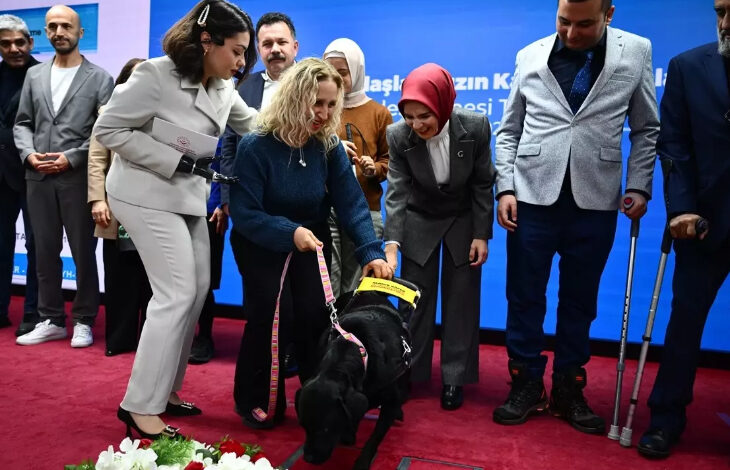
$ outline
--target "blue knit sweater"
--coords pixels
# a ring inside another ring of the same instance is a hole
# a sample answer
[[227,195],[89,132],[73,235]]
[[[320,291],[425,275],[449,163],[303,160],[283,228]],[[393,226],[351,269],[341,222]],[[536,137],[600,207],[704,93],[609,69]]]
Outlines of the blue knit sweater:
[[[230,187],[230,202],[229,207],[234,229],[252,242],[274,251],[287,252],[294,250],[293,235],[298,226],[310,227],[326,223],[332,205],[341,224],[356,246],[355,254],[360,264],[364,265],[377,258],[386,259],[380,241],[376,238],[366,200],[354,175],[342,144],[333,149],[326,158],[323,145],[313,137],[300,149],[290,147],[270,134],[263,135],[252,133],[241,138],[234,165],[234,175],[240,177],[240,182]],[[306,165],[300,164],[300,156]]]

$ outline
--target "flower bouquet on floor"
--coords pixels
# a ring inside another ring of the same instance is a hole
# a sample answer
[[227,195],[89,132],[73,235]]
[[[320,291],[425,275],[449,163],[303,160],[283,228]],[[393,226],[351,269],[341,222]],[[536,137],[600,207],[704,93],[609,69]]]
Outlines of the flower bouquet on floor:
[[96,462],[89,460],[77,465],[66,465],[63,470],[275,470],[258,446],[244,444],[225,437],[220,442],[210,445],[177,435],[175,438],[163,437],[157,440],[137,439],[133,440],[126,438],[121,442],[117,451],[110,445],[107,450],[101,452]]

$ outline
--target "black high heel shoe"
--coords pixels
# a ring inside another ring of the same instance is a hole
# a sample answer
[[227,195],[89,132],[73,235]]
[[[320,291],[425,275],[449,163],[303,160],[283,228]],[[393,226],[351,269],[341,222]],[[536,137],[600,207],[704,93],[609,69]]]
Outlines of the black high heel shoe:
[[179,436],[179,428],[176,428],[166,425],[162,432],[155,434],[146,433],[140,429],[134,420],[130,412],[119,407],[117,412],[117,416],[119,420],[126,424],[126,436],[132,439],[132,428],[138,433],[141,438],[156,440],[164,436],[172,438]]
[[165,412],[166,413],[173,416],[191,416],[200,415],[202,412],[202,410],[194,405],[194,403],[188,402],[183,402],[179,404],[175,404],[168,402]]

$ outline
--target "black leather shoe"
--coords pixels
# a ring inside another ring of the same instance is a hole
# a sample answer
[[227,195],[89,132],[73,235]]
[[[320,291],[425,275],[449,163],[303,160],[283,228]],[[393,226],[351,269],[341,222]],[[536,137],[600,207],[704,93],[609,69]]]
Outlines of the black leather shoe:
[[165,413],[174,416],[193,416],[202,414],[202,410],[194,405],[193,403],[187,402],[183,402],[179,404],[173,404],[168,402],[166,408]]
[[508,364],[509,372],[512,380],[509,394],[505,403],[494,410],[493,415],[493,422],[504,425],[513,425],[525,423],[530,415],[542,412],[547,406],[547,396],[542,378],[530,377],[526,363],[510,360]]
[[260,430],[271,429],[275,426],[283,422],[285,417],[284,412],[279,413],[278,411],[275,413],[273,419],[265,421],[258,421],[254,416],[252,411],[245,412],[241,412],[237,406],[235,408],[236,413],[240,415],[243,424],[252,429]]
[[445,410],[455,410],[461,407],[463,403],[463,387],[461,386],[444,385],[442,390],[441,399],[441,407]]
[[670,448],[676,443],[678,439],[670,433],[660,428],[651,428],[643,434],[637,446],[638,453],[644,457],[657,459],[666,458],[670,455]]
[[284,372],[284,378],[290,378],[298,375],[298,365],[293,347],[291,345],[286,349],[286,353],[283,360],[283,365],[282,369]]
[[123,409],[119,407],[117,412],[117,416],[119,420],[126,424],[126,436],[132,439],[132,428],[138,433],[141,438],[155,440],[165,436],[172,438],[179,436],[179,428],[175,428],[168,425],[159,433],[155,434],[151,434],[143,431],[137,425],[129,411]]
[[15,332],[15,336],[18,337],[26,334],[34,330],[35,326],[41,321],[38,313],[34,312],[25,312],[21,323],[18,327]]
[[210,361],[214,355],[214,344],[211,337],[198,335],[194,339],[188,361],[188,363],[196,365],[200,364],[204,364]]
[[582,391],[588,383],[585,368],[575,368],[565,371],[553,373],[553,385],[550,398],[549,409],[552,415],[565,420],[579,431],[590,434],[605,434],[605,420],[593,412],[587,403]]
[[105,356],[110,357],[129,352],[134,352],[136,348],[107,348],[105,351]]

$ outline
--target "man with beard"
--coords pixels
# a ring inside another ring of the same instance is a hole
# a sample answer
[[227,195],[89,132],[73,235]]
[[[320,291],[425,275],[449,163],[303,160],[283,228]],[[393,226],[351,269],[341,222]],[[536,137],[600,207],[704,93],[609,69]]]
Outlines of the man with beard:
[[23,169],[13,137],[13,127],[18,107],[22,85],[28,69],[39,62],[30,55],[34,43],[26,24],[21,18],[11,15],[0,15],[0,54],[3,60],[0,66],[0,277],[0,328],[10,326],[8,311],[14,263],[14,251],[16,243],[16,220],[22,207],[27,255],[26,288],[23,319],[16,332],[17,337],[32,330],[39,321],[37,310],[37,280],[35,270],[35,254],[32,229],[26,202],[26,189]]
[[[250,107],[260,110],[267,105],[280,83],[281,74],[294,63],[298,50],[295,27],[288,15],[278,12],[269,12],[261,16],[256,25],[257,50],[264,63],[265,70],[252,73],[239,87],[239,94]],[[229,190],[227,184],[216,188],[214,183],[209,204],[210,218],[210,224],[219,227],[210,227],[213,266],[212,273],[220,273],[223,247],[223,234],[227,225]],[[190,363],[199,364],[207,362],[212,358],[214,351],[212,331],[214,297],[211,290],[200,317],[198,334],[195,338],[191,351]],[[221,141],[221,171],[225,174],[232,174],[234,160],[240,136],[228,128]],[[291,353],[287,352],[285,370],[288,376],[296,374]],[[237,234],[231,232],[231,243],[235,258],[239,260]],[[219,282],[220,274],[212,279]],[[212,286],[219,284],[213,281]]]
[[66,338],[64,302],[62,291],[62,262],[60,255],[63,244],[62,234],[65,229],[75,265],[77,290],[72,307],[74,330],[71,347],[87,347],[93,343],[91,328],[96,317],[99,299],[93,224],[87,203],[87,160],[90,134],[100,108],[110,97],[113,86],[112,76],[86,59],[79,53],[78,44],[84,33],[78,14],[66,5],[56,5],[46,12],[46,34],[56,52],[53,59],[29,70],[23,86],[14,128],[14,140],[26,169],[27,197],[34,232],[37,258],[39,322],[32,331],[16,339],[18,345],[35,345],[46,341]]
[[[651,409],[651,424],[637,446],[642,456],[660,458],[667,457],[686,426],[686,408],[691,402],[702,335],[707,316],[718,291],[730,272],[730,137],[730,0],[714,0],[714,7],[717,17],[718,43],[710,43],[680,54],[670,61],[665,89],[661,105],[661,125],[657,148],[665,173],[665,198],[671,235],[674,239],[675,262],[671,316],[666,332],[663,357],[648,404]],[[701,216],[709,221],[709,230],[698,237],[694,225]]]

